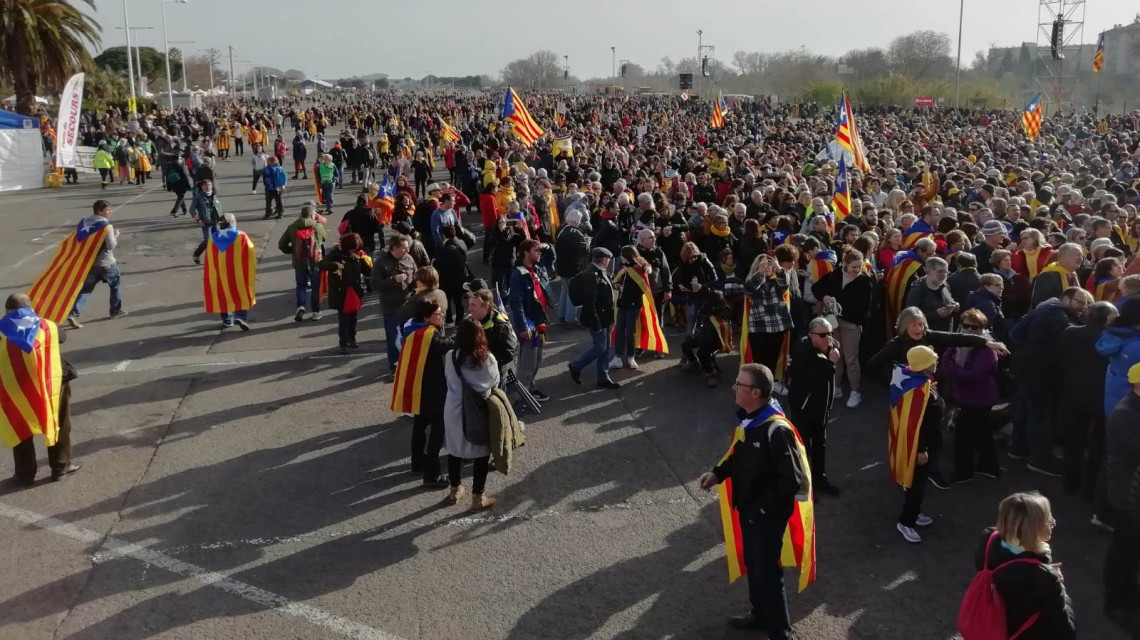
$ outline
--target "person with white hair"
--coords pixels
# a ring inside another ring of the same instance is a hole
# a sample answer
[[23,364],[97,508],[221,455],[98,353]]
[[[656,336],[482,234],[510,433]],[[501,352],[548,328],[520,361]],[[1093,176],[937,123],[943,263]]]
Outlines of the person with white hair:
[[582,212],[580,208],[570,207],[564,217],[564,224],[558,232],[555,244],[555,271],[562,283],[556,318],[559,323],[569,324],[577,321],[579,309],[570,302],[569,295],[569,283],[572,278],[589,266],[590,239],[580,228],[582,221]]
[[832,336],[835,329],[825,317],[816,317],[809,322],[807,333],[793,348],[788,375],[788,398],[793,420],[800,432],[808,455],[813,489],[819,494],[838,496],[840,490],[830,482],[826,473],[826,430],[835,396],[835,382],[836,366],[841,356],[839,342]]
[[1035,308],[1047,300],[1061,297],[1062,293],[1071,287],[1075,287],[1079,285],[1076,272],[1084,260],[1084,251],[1081,246],[1073,243],[1065,243],[1060,246],[1055,253],[1055,260],[1040,271],[1037,277],[1033,282],[1031,300],[1031,308]]

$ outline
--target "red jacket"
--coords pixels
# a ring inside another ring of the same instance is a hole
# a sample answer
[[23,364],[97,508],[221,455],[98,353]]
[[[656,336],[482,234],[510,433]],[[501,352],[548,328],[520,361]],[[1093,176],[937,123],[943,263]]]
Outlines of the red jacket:
[[482,223],[485,229],[489,229],[495,225],[498,214],[496,207],[496,200],[494,194],[485,193],[479,194],[479,202],[478,207],[481,215]]

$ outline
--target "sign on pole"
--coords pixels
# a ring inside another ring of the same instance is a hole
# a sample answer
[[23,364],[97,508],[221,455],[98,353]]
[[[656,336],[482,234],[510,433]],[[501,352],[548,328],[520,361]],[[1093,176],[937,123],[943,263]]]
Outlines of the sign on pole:
[[934,105],[934,98],[930,96],[925,96],[923,97],[916,97],[914,101],[915,106],[924,106],[928,107]]
[[77,153],[76,149],[85,77],[84,73],[79,73],[72,76],[67,82],[61,95],[57,124],[57,143],[56,156],[57,167],[72,168],[76,166]]

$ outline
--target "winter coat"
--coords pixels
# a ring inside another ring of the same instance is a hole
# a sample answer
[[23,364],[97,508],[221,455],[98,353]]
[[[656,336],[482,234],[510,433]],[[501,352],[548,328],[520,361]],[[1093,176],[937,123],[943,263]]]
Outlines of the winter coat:
[[952,316],[942,317],[937,312],[938,308],[954,303],[948,286],[944,283],[936,289],[932,289],[927,285],[926,276],[915,279],[908,290],[905,301],[905,307],[918,307],[923,313],[926,318],[928,326],[933,330],[948,331],[951,325]]
[[886,343],[882,349],[870,359],[867,365],[867,370],[878,373],[887,369],[888,365],[907,365],[907,352],[910,348],[921,345],[928,346],[939,352],[951,347],[985,347],[987,340],[984,336],[928,330],[919,341],[914,340],[904,333],[896,336]]
[[656,245],[653,249],[647,249],[639,245],[638,250],[642,258],[651,266],[652,270],[649,280],[652,291],[656,294],[672,290],[672,281],[670,264],[662,248]]
[[442,246],[437,249],[434,261],[434,265],[439,274],[440,287],[445,291],[453,291],[461,289],[468,279],[468,269],[466,263],[467,255],[465,245],[457,238],[450,238],[444,242]]
[[970,309],[976,309],[986,316],[989,331],[997,340],[1001,341],[1005,339],[1008,329],[1008,322],[1003,312],[1001,298],[984,288],[980,287],[969,295],[962,307],[963,312]]
[[1113,508],[1130,515],[1135,526],[1140,526],[1140,429],[1136,429],[1140,422],[1140,397],[1130,391],[1126,398],[1120,402],[1108,418],[1106,425],[1106,453],[1104,467],[1108,501]]
[[[797,425],[803,428],[813,425],[826,424],[833,402],[836,364],[827,357],[827,353],[821,352],[814,346],[810,336],[803,336],[793,348],[788,375],[790,379],[788,398]],[[838,349],[838,343],[831,338],[832,346]]]
[[1140,361],[1140,328],[1124,327],[1109,327],[1096,343],[1096,352],[1108,359],[1108,367],[1105,379],[1104,407],[1106,416],[1110,414],[1118,403],[1130,392],[1131,386],[1127,380],[1128,369]]
[[[524,331],[531,330],[548,323],[547,309],[553,307],[555,300],[551,294],[545,268],[540,265],[534,267],[533,278],[529,269],[519,264],[510,272],[509,290],[507,303],[511,311],[510,316],[514,329],[520,334]],[[535,278],[540,286],[546,302],[545,306],[541,303],[535,290]],[[532,326],[528,326],[528,319]]]
[[[983,409],[991,408],[997,403],[999,395],[996,375],[998,362],[997,354],[992,350],[984,347],[973,348],[958,347],[947,350],[942,356],[939,362],[940,372],[951,382],[949,398],[962,406]],[[958,364],[956,351],[966,349],[968,353],[963,364]]]
[[950,275],[947,279],[946,283],[949,288],[952,299],[960,304],[965,302],[974,292],[980,288],[980,276],[977,268],[966,268],[958,271]]
[[[1004,545],[999,537],[995,537],[990,548],[988,563],[990,569],[1014,559],[1023,558],[1035,559],[1042,564],[1020,563],[1012,564],[994,573],[994,584],[1005,605],[1007,632],[1011,636],[1036,612],[1041,616],[1019,636],[1019,640],[1069,640],[1076,637],[1075,617],[1070,599],[1065,588],[1060,570],[1053,566],[1050,554],[1036,554],[1025,551],[1019,553]],[[981,570],[985,559],[985,552],[995,528],[990,526],[983,533],[982,539],[975,552],[974,565],[976,570]]]
[[866,319],[870,310],[875,283],[870,276],[862,273],[843,286],[844,271],[838,267],[811,286],[812,292],[816,299],[822,301],[825,296],[830,296],[836,299],[842,309],[839,318],[860,327]]
[[364,257],[345,251],[339,245],[330,250],[320,264],[321,270],[328,272],[328,303],[330,308],[340,311],[344,311],[349,290],[355,291],[359,301],[363,301],[364,293],[361,279],[370,275],[371,267]]
[[[278,247],[281,252],[287,254],[292,254],[297,231],[301,229],[316,228],[313,238],[319,252],[327,238],[324,226],[311,218],[298,218],[289,225],[279,239]],[[293,268],[302,268],[314,266],[309,264],[303,256],[300,261],[293,259]]]
[[423,299],[430,299],[437,302],[442,313],[446,316],[448,305],[447,299],[445,293],[441,290],[437,288],[436,289],[426,290],[415,293],[409,297],[396,313],[396,319],[399,326],[401,326],[413,317],[417,303]]
[[1108,360],[1097,352],[1096,345],[1104,333],[1105,328],[1092,325],[1071,326],[1063,330],[1058,345],[1055,366],[1060,375],[1063,399],[1079,403],[1083,406],[1101,406],[1105,397],[1105,383]]
[[555,244],[557,259],[555,263],[555,272],[561,278],[571,278],[589,265],[590,240],[581,230],[574,226],[566,225],[559,230]]
[[[1055,375],[1055,354],[1060,337],[1065,329],[1075,324],[1063,303],[1056,298],[1046,301],[1037,307],[1024,319],[1012,327],[1010,339],[1014,347],[1013,364],[1016,372],[1028,383],[1038,382],[1048,384],[1051,388],[1059,384],[1059,377]],[[1022,321],[1029,325],[1021,325]]]
[[589,269],[594,277],[589,281],[590,285],[583,290],[584,298],[579,317],[581,325],[595,331],[612,326],[615,318],[613,288],[609,276],[595,265],[591,265]]
[[204,227],[216,227],[221,219],[223,212],[221,205],[216,192],[209,196],[200,190],[195,190],[192,198],[190,211],[192,215],[199,218],[199,224]]
[[[372,286],[378,293],[382,314],[389,315],[396,314],[411,296],[414,290],[413,278],[417,266],[410,253],[406,254],[401,259],[397,260],[386,250],[376,254],[371,277]],[[396,282],[395,276],[402,273],[407,276],[403,283]]]
[[[458,371],[455,365],[456,351],[451,349],[444,357],[444,367],[447,389],[444,411],[445,443],[449,454],[464,459],[472,459],[486,457],[491,454],[489,439],[487,444],[475,444],[470,441],[465,433],[464,414],[464,386],[471,388],[476,395],[485,400],[500,381],[499,365],[493,355],[488,354],[487,358],[476,368],[471,368],[469,358],[461,356]],[[476,420],[471,416],[467,416],[469,426],[474,426]],[[486,416],[478,418],[478,423],[486,427]]]

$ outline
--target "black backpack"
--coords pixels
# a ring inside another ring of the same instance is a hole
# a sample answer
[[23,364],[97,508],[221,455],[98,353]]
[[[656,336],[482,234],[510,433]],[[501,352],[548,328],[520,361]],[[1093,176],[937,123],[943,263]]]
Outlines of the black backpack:
[[568,297],[571,304],[576,307],[582,306],[587,298],[594,283],[593,267],[588,267],[569,280],[568,285]]

